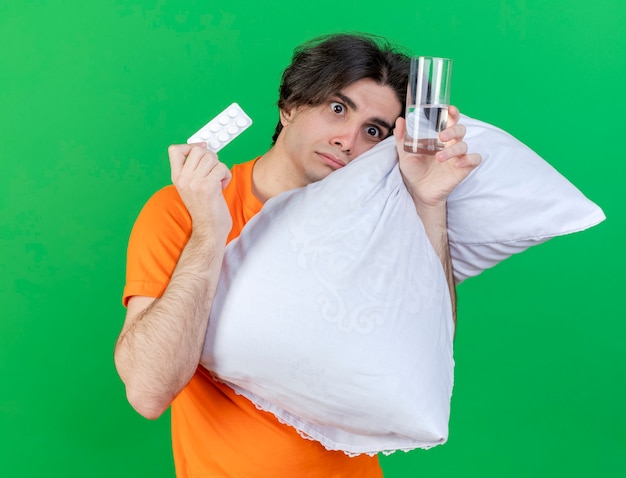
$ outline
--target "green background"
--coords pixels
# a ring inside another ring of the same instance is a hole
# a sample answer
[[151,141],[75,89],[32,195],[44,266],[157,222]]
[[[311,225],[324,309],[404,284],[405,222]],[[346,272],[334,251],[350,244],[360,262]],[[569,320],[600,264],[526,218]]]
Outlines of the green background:
[[626,476],[625,321],[620,273],[626,268],[624,188],[626,5],[622,0],[476,0],[374,2],[369,0],[299,2],[234,0],[52,1],[0,0],[0,158],[4,182],[1,188],[0,274],[0,476],[172,477],[168,414],[156,421],[144,420],[129,407],[112,362],[113,346],[125,314],[120,302],[127,236],[140,208],[151,193],[169,181],[166,145],[184,140],[229,103],[238,100],[256,123],[220,155],[229,164],[249,159],[267,150],[277,115],[275,104],[279,77],[295,46],[318,34],[342,31],[365,31],[386,36],[416,54],[448,56],[455,60],[452,100],[466,114],[500,126],[528,144],[605,210],[608,220],[587,232],[558,238],[512,258],[459,286],[460,315],[456,343],[456,379],[448,444],[429,450],[395,454],[382,460],[386,477]]

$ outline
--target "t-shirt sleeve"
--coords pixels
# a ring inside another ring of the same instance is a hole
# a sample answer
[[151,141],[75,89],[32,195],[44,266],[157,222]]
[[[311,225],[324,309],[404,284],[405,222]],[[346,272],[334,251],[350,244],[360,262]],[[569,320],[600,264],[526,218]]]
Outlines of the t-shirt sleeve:
[[132,229],[127,251],[126,282],[123,293],[122,303],[126,306],[130,297],[139,295],[157,298],[161,296],[166,288],[172,275],[182,251],[188,240],[191,233],[191,218],[175,187],[171,184],[158,191],[150,198],[141,211]]

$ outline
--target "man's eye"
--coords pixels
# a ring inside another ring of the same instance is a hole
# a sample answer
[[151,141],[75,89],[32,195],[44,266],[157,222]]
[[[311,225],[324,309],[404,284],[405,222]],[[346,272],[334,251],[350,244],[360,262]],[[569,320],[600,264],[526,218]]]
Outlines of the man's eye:
[[372,126],[370,126],[366,128],[366,134],[374,138],[378,138],[381,136],[381,132],[379,128]]
[[345,114],[345,108],[343,104],[336,102],[332,102],[331,104],[331,108],[334,113],[342,115]]

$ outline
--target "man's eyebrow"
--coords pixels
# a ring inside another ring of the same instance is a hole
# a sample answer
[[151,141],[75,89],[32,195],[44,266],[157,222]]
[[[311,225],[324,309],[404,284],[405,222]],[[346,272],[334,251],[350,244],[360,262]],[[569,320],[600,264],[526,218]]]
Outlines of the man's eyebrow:
[[[352,99],[345,95],[339,92],[335,95],[344,102],[347,106],[357,112],[357,106]],[[371,121],[375,124],[381,126],[385,128],[389,131],[392,131],[393,126],[384,120],[380,118],[372,118]]]
[[356,111],[358,109],[357,106],[351,98],[339,92],[335,95],[339,98],[345,103],[352,109]]

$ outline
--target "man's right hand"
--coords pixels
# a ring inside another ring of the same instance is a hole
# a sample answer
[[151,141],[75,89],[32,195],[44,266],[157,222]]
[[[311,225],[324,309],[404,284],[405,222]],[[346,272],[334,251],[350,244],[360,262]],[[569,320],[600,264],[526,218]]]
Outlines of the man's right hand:
[[206,148],[202,142],[194,144],[171,145],[168,150],[171,169],[171,179],[189,212],[192,219],[193,234],[211,235],[216,238],[221,238],[225,240],[232,226],[232,220],[222,192],[231,179],[231,174],[227,166],[219,160],[216,154]]

